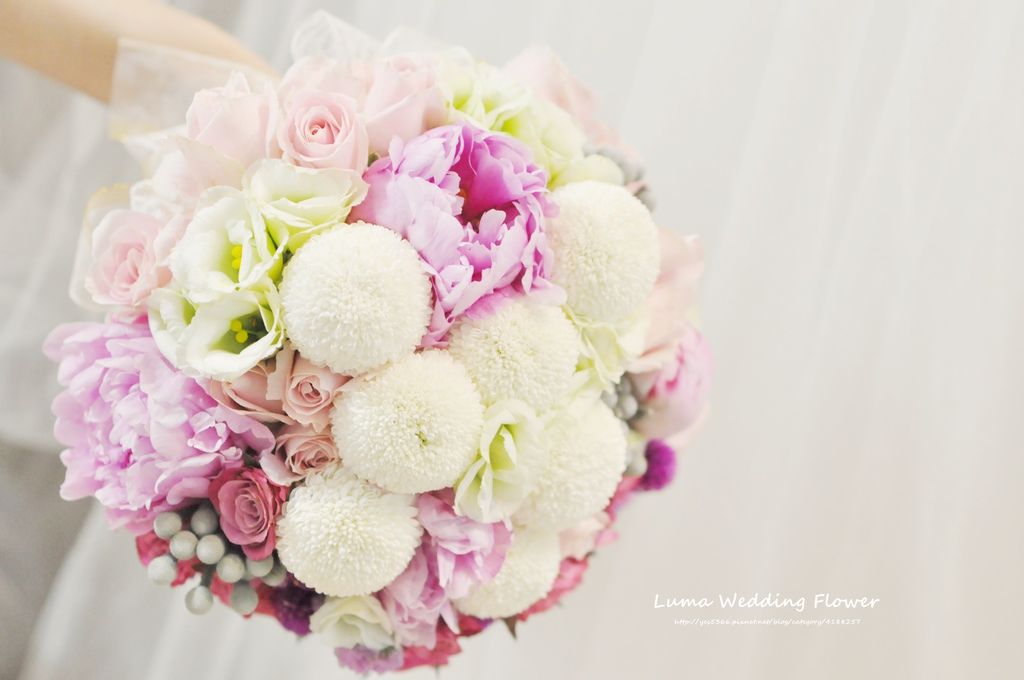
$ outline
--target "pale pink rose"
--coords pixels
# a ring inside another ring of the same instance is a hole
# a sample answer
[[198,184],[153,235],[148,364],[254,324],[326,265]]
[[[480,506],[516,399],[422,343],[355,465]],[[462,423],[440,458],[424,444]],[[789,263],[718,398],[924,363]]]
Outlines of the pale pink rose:
[[668,438],[687,430],[699,420],[706,408],[712,373],[712,360],[709,348],[703,336],[697,329],[690,326],[676,345],[672,354],[673,360],[659,368],[645,373],[634,373],[631,377],[643,415],[633,423],[633,427],[648,438]]
[[244,374],[230,381],[210,381],[207,386],[208,392],[222,405],[238,413],[243,414],[265,423],[277,423],[290,424],[295,421],[285,413],[281,398],[268,396],[270,378],[275,372],[275,358],[257,364]]
[[208,145],[245,166],[269,155],[271,134],[270,123],[274,106],[273,95],[269,92],[257,93],[252,91],[244,75],[235,71],[225,86],[198,91],[186,114],[186,133],[189,138]]
[[559,536],[560,549],[562,557],[570,557],[580,560],[585,559],[588,555],[605,542],[608,537],[612,521],[608,513],[602,511],[561,532]]
[[286,486],[299,481],[310,473],[324,468],[338,461],[339,456],[330,430],[318,432],[309,427],[296,423],[284,427],[278,432],[274,449],[260,457],[260,465],[274,483]]
[[359,116],[356,100],[344,94],[309,88],[295,90],[284,102],[282,118],[277,128],[276,140],[285,160],[296,165],[317,168],[331,168],[350,169],[361,173],[366,169],[368,161],[368,139],[366,129]]
[[445,117],[444,99],[438,84],[435,61],[426,54],[403,54],[372,61],[340,62],[324,57],[308,57],[294,64],[285,76],[280,89],[284,98],[301,89],[309,88],[345,94],[355,100],[368,134],[369,152],[385,156],[394,137],[407,140],[444,123]]
[[92,265],[85,279],[85,287],[96,303],[134,309],[143,306],[151,291],[166,284],[170,278],[170,272],[162,261],[162,253],[158,251],[163,223],[154,217],[133,210],[116,209],[106,213],[94,230],[92,237]]
[[674,361],[678,344],[692,326],[691,318],[696,305],[697,284],[703,272],[703,254],[699,239],[695,236],[680,238],[667,229],[659,228],[659,244],[661,257],[659,274],[647,303],[650,321],[645,338],[644,349],[640,357],[630,364],[629,372],[642,373],[657,370]]
[[531,89],[536,96],[555,104],[570,114],[586,136],[589,143],[598,147],[611,147],[623,152],[626,157],[635,157],[635,151],[624,144],[614,130],[600,121],[596,114],[597,104],[594,94],[574,76],[553,50],[542,46],[529,46],[504,66],[505,73]]
[[397,55],[375,63],[362,109],[369,137],[370,151],[381,155],[385,154],[391,142],[396,136],[405,141],[445,122],[445,107],[441,91],[438,86],[434,64],[425,58],[414,55]]
[[324,367],[317,366],[288,346],[276,355],[276,364],[268,386],[268,395],[279,401],[285,414],[299,423],[310,426],[317,432],[325,430],[329,426],[330,412],[334,399],[341,387],[350,378],[335,373]]

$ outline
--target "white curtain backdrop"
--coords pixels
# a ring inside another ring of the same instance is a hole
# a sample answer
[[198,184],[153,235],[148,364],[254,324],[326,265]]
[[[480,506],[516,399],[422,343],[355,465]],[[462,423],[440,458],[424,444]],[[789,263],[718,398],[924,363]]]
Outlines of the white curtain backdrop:
[[[705,327],[718,360],[711,419],[681,462],[679,481],[666,492],[639,497],[621,516],[621,539],[596,556],[582,586],[557,609],[521,625],[517,642],[499,627],[465,643],[466,651],[439,675],[447,680],[642,678],[953,678],[1018,676],[1023,557],[1020,411],[1024,403],[1024,40],[1024,6],[1017,0],[723,0],[525,0],[483,3],[477,0],[302,2],[184,0],[175,4],[213,19],[283,69],[291,29],[314,8],[325,8],[378,36],[400,22],[464,45],[483,58],[502,63],[526,43],[550,43],[600,96],[606,117],[646,157],[662,224],[704,237],[708,262],[702,297]],[[2,71],[0,277],[0,434],[52,450],[46,399],[56,385],[37,348],[46,329],[76,315],[63,294],[83,204],[98,184],[134,178],[136,172],[122,150],[105,139],[102,107],[6,66]],[[201,619],[185,612],[182,594],[151,586],[135,561],[130,537],[109,533],[94,513],[70,553],[38,626],[23,680],[349,678],[315,639],[300,643],[269,620],[245,622],[223,606]],[[654,597],[732,594],[875,596],[882,601],[854,627],[673,626],[683,612],[653,608]],[[406,677],[434,678],[430,668]]]

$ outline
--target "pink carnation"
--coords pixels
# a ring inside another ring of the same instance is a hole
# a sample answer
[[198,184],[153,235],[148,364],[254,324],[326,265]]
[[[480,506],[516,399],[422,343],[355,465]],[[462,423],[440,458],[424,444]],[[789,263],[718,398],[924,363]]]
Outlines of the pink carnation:
[[370,186],[367,198],[352,210],[352,217],[391,228],[407,239],[418,251],[432,280],[435,296],[434,313],[423,345],[439,345],[455,319],[464,314],[487,314],[500,297],[543,291],[558,291],[546,280],[554,259],[544,232],[544,219],[556,211],[547,194],[545,172],[533,163],[528,148],[507,135],[481,130],[467,123],[438,127],[405,143],[397,139],[391,144],[390,155],[375,162],[363,176]]
[[54,330],[43,345],[46,355],[59,363],[58,380],[67,388],[54,399],[55,435],[67,448],[60,456],[68,470],[60,493],[67,501],[94,495],[105,508],[112,527],[125,526],[137,534],[148,531],[155,514],[207,497],[210,481],[224,470],[242,466],[245,452],[259,454],[272,448],[275,438],[263,424],[220,406],[197,382],[179,372],[164,359],[144,323],[111,322],[67,324]]
[[511,537],[510,531],[502,523],[486,524],[456,515],[450,504],[439,495],[425,494],[418,498],[419,519],[426,532],[423,543],[404,572],[380,593],[380,599],[394,626],[397,640],[404,645],[415,646],[431,649],[435,647],[439,621],[442,617],[449,628],[458,630],[458,618],[449,601],[465,596],[474,585],[492,580],[503,563]]

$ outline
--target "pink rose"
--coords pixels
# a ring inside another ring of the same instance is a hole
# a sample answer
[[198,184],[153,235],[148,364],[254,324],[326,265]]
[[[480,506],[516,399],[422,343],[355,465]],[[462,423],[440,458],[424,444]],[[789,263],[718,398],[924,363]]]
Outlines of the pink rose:
[[363,112],[369,137],[370,151],[382,155],[386,154],[389,145],[395,137],[407,140],[444,123],[445,117],[444,101],[436,80],[436,73],[433,63],[416,55],[397,55],[375,63],[363,106]]
[[310,57],[297,62],[286,74],[280,90],[287,96],[298,89],[309,88],[344,93],[355,100],[367,131],[369,152],[385,156],[391,142],[396,136],[405,141],[444,123],[445,111],[443,96],[437,81],[436,64],[427,55],[405,54],[389,57],[371,62],[363,61],[339,62],[328,58]]
[[151,291],[166,284],[170,278],[170,273],[164,262],[170,248],[166,238],[160,238],[164,223],[152,216],[128,209],[115,209],[106,213],[94,230],[92,237],[92,263],[84,283],[95,303],[135,309],[143,306]]
[[280,401],[284,412],[298,423],[310,426],[318,433],[328,428],[330,411],[335,397],[340,389],[349,379],[324,367],[317,366],[296,352],[293,348],[287,346],[276,355],[276,364],[268,386],[268,396]]
[[363,123],[359,118],[356,100],[340,93],[308,88],[296,90],[285,102],[283,115],[277,129],[276,139],[285,160],[296,165],[317,168],[333,168],[351,169],[361,173],[366,169],[368,161],[368,136]]
[[632,380],[644,414],[634,423],[635,429],[648,438],[669,438],[686,430],[697,422],[705,409],[712,375],[712,361],[709,348],[701,333],[693,327],[689,327],[672,351],[672,360],[661,367],[645,373],[633,374]]
[[698,281],[703,271],[703,255],[698,237],[677,238],[669,229],[659,228],[659,242],[661,257],[659,275],[647,303],[651,321],[647,331],[642,355],[630,365],[629,371],[640,373],[659,369],[675,361],[677,346],[682,338],[693,325],[689,319],[696,304],[696,293]]
[[278,432],[275,448],[261,457],[260,464],[267,475],[274,483],[286,486],[301,480],[309,473],[323,468],[339,460],[339,456],[330,430],[317,431],[312,428],[296,423],[283,428]]
[[547,47],[532,46],[525,49],[504,67],[504,71],[511,77],[530,88],[536,96],[551,102],[569,113],[585,134],[589,142],[594,146],[614,148],[624,153],[625,157],[635,157],[635,152],[624,144],[614,130],[600,121],[596,114],[597,104],[595,96],[583,83],[576,79],[554,51]]
[[274,359],[269,361],[259,363],[241,376],[230,381],[221,381],[211,380],[207,385],[207,389],[211,396],[224,406],[238,413],[243,414],[265,423],[280,423],[289,424],[295,421],[285,413],[281,399],[268,397],[268,381],[274,370]]
[[266,559],[273,551],[276,543],[275,524],[289,493],[287,488],[273,484],[261,469],[244,467],[226,470],[209,484],[209,496],[220,517],[220,525],[225,535],[232,543],[241,547],[246,556],[256,560]]
[[236,160],[244,166],[269,155],[270,145],[270,123],[273,100],[269,93],[253,93],[244,75],[235,72],[224,87],[199,90],[186,113],[186,134],[188,138],[207,144],[226,156]]

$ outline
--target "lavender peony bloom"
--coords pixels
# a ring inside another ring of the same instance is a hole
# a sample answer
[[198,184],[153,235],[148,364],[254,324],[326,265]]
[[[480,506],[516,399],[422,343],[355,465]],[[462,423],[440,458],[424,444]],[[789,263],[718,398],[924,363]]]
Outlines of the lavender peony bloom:
[[105,508],[112,527],[125,526],[137,534],[149,530],[155,514],[206,497],[210,481],[224,469],[242,466],[245,452],[261,453],[274,447],[274,437],[265,425],[219,405],[199,384],[170,365],[157,348],[144,319],[132,324],[112,319],[105,323],[66,324],[54,330],[43,345],[46,356],[59,363],[58,379],[66,388],[53,402],[56,438],[68,448],[60,456],[68,470],[60,493],[67,501],[94,495]]
[[456,318],[463,314],[486,315],[497,298],[541,291],[560,296],[561,292],[546,280],[554,258],[544,232],[544,219],[556,211],[547,194],[547,174],[533,162],[528,148],[511,136],[482,130],[466,123],[438,127],[406,142],[397,139],[390,145],[389,156],[376,161],[363,176],[370,188],[367,198],[352,210],[351,217],[391,228],[415,246],[432,278],[435,297],[434,313],[423,345],[439,345]]

